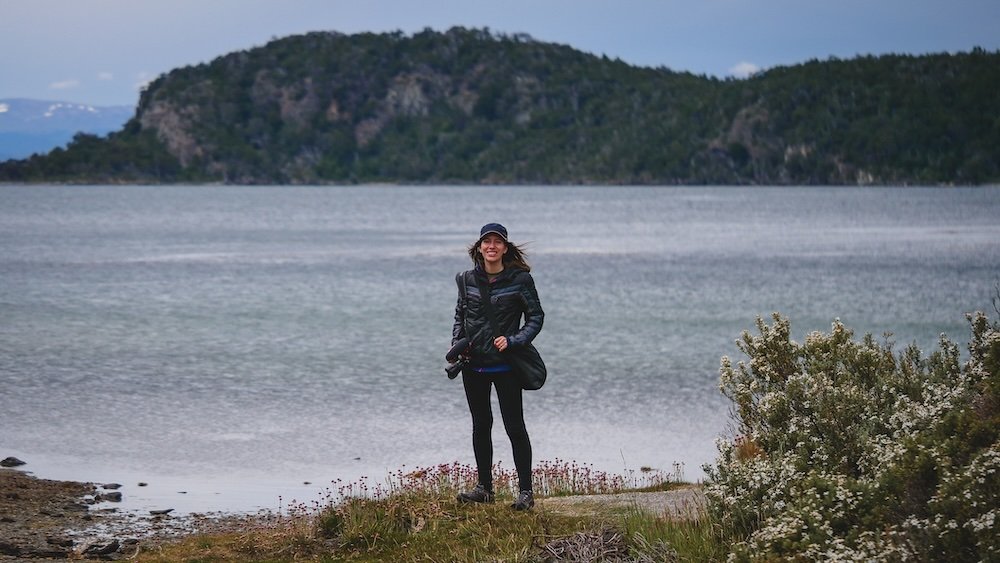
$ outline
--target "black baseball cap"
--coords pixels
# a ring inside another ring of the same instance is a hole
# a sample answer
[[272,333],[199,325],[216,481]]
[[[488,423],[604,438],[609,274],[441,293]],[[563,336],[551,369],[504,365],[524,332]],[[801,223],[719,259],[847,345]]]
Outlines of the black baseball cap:
[[480,241],[489,234],[495,234],[501,237],[506,243],[508,240],[508,236],[507,229],[502,225],[498,223],[490,223],[485,225],[481,228]]

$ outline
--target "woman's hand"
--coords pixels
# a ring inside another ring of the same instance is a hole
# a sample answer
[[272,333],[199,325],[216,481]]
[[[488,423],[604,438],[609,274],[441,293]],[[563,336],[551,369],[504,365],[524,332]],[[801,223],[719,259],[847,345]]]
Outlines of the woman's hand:
[[500,336],[495,338],[494,345],[499,351],[503,352],[508,346],[508,342],[506,336]]

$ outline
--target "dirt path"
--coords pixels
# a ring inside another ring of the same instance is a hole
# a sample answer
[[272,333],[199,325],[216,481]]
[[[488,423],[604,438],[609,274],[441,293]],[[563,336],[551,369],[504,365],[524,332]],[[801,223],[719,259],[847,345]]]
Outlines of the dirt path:
[[608,508],[619,509],[623,511],[636,509],[655,516],[676,519],[694,519],[704,514],[706,507],[706,499],[700,486],[691,486],[668,491],[648,492],[633,492],[614,494],[555,497],[542,499],[541,503],[546,509],[570,515],[593,516],[606,513]]

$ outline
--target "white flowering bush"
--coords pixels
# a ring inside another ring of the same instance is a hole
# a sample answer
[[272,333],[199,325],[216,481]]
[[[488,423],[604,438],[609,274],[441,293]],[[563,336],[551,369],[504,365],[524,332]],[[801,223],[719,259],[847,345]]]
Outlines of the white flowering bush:
[[749,359],[735,363],[722,357],[720,390],[732,401],[736,435],[719,441],[717,464],[706,466],[709,508],[732,544],[730,561],[797,560],[899,561],[903,560],[1000,561],[1000,359],[1000,327],[979,313],[969,316],[972,333],[967,360],[963,361],[958,347],[942,335],[937,349],[927,358],[912,344],[897,356],[890,341],[878,342],[869,334],[857,342],[842,322],[834,322],[830,333],[811,333],[801,345],[790,338],[790,321],[775,313],[772,325],[758,318],[756,336],[744,331],[738,346]]

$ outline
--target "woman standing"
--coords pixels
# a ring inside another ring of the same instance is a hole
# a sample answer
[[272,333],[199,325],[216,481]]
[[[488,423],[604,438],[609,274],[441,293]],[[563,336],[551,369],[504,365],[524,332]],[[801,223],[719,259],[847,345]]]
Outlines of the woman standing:
[[[492,414],[490,400],[491,388],[496,387],[504,427],[511,442],[520,491],[511,507],[517,510],[528,510],[534,505],[531,474],[531,445],[524,423],[521,386],[512,370],[505,354],[508,350],[531,342],[542,328],[544,315],[524,253],[517,245],[509,242],[506,228],[496,222],[482,226],[479,239],[468,250],[476,267],[458,275],[459,297],[453,330],[452,344],[467,336],[471,342],[465,355],[470,361],[463,371],[463,382],[473,423],[473,445],[478,475],[478,483],[473,490],[458,494],[459,502],[491,502],[495,499],[492,483]],[[484,306],[483,291],[489,296],[489,305]]]

